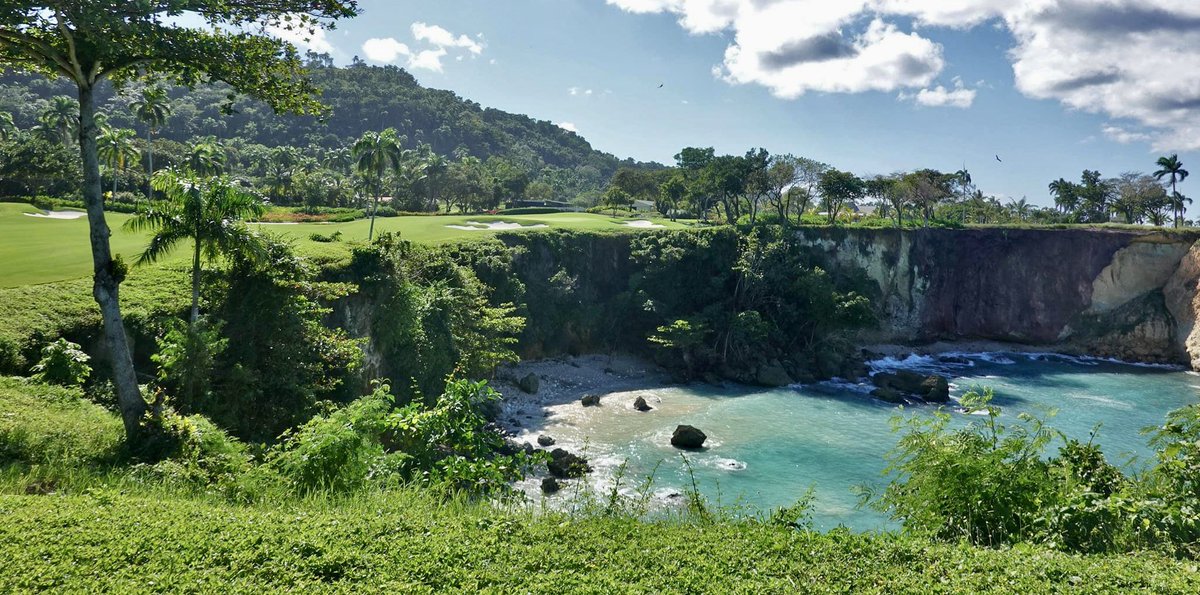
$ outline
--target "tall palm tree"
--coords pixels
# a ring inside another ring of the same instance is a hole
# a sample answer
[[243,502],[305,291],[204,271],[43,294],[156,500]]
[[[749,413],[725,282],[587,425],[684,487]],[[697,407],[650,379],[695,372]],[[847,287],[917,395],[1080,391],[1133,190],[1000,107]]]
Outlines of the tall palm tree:
[[266,253],[265,241],[244,224],[244,220],[262,215],[265,209],[261,200],[224,176],[200,180],[166,169],[155,174],[150,185],[165,195],[166,200],[159,203],[149,203],[124,225],[131,231],[153,230],[154,234],[149,244],[136,263],[140,265],[158,261],[184,239],[191,239],[193,244],[191,323],[199,320],[199,301],[202,254],[211,261],[223,256],[243,254],[257,259]]
[[129,161],[137,159],[140,153],[133,141],[136,132],[129,129],[118,129],[109,127],[98,136],[98,155],[108,168],[113,179],[113,187],[112,191],[114,198],[117,191],[117,171],[124,171]]
[[[147,125],[147,132],[146,143],[148,156],[147,175],[148,179],[152,179],[154,171],[152,139],[158,128],[165,124],[173,110],[165,89],[157,86],[143,88],[141,93],[130,105],[130,109],[137,118]],[[153,184],[150,185],[148,199],[153,199]]]
[[78,130],[79,122],[78,106],[76,102],[67,96],[55,96],[47,108],[38,118],[39,124],[48,137],[57,139],[63,143],[69,145],[73,143],[74,137]]
[[382,194],[384,176],[390,171],[395,171],[400,167],[403,150],[401,141],[394,128],[388,128],[381,132],[368,131],[353,144],[352,151],[356,170],[363,177],[373,201],[368,241],[372,240],[376,214]]
[[226,151],[223,145],[213,137],[207,137],[193,144],[189,149],[185,159],[185,163],[188,170],[197,175],[203,177],[219,176],[225,171],[227,159]]
[[[1188,170],[1183,169],[1183,165],[1178,158],[1178,154],[1174,154],[1169,157],[1160,157],[1156,163],[1160,169],[1152,174],[1161,181],[1165,177],[1169,177],[1173,197],[1178,195],[1176,184],[1185,180],[1189,174]],[[1181,227],[1185,210],[1185,206],[1182,201],[1175,201],[1175,227]]]

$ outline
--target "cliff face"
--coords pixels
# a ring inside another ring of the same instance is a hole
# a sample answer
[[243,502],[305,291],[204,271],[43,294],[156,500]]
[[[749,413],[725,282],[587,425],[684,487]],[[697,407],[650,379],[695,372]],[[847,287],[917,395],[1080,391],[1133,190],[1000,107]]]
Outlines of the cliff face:
[[864,341],[893,342],[982,339],[1044,345],[1063,351],[1136,360],[1200,364],[1200,330],[1194,325],[1200,302],[1195,293],[1200,274],[1200,246],[1195,235],[1127,231],[998,229],[954,230],[803,229],[796,232],[804,244],[823,251],[834,264],[863,268],[880,289],[876,299],[882,323],[879,329],[865,336]]

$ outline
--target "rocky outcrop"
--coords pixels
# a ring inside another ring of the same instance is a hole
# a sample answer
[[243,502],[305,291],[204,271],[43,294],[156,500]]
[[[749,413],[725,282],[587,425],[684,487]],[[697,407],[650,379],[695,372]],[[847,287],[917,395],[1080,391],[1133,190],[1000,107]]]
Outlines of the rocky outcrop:
[[578,478],[592,471],[587,459],[569,452],[563,449],[559,448],[553,450],[550,454],[550,461],[546,464],[551,475],[556,478],[563,479]]
[[898,370],[893,373],[881,372],[874,375],[871,379],[877,388],[871,395],[883,400],[894,403],[903,403],[905,396],[915,397],[931,403],[945,403],[949,401],[949,383],[946,378],[934,375],[927,376],[907,370]]
[[643,412],[648,412],[652,410],[652,407],[648,403],[644,396],[638,396],[634,402],[633,407],[636,411]]
[[803,245],[822,251],[834,265],[860,268],[879,289],[872,297],[882,324],[860,337],[863,342],[921,343],[942,340],[993,340],[1046,346],[1060,351],[1143,361],[1191,362],[1200,367],[1200,333],[1195,328],[1197,282],[1200,278],[1200,251],[1193,246],[1200,233],[1124,230],[1048,229],[886,230],[805,228],[796,232]]

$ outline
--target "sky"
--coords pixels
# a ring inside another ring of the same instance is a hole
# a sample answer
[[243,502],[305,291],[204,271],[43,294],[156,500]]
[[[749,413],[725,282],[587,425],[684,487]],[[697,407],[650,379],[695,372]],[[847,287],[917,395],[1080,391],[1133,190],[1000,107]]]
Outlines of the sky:
[[1200,0],[1151,0],[361,0],[362,15],[309,39],[294,39],[302,47],[329,53],[342,65],[358,57],[371,64],[393,64],[409,70],[424,86],[451,90],[479,104],[554,122],[585,137],[594,147],[621,157],[669,163],[682,146],[714,146],[719,153],[740,154],[755,147],[812,158],[865,176],[928,167],[952,172],[966,166],[983,193],[1049,205],[1048,182],[1061,177],[1076,181],[1085,167],[1112,177],[1127,171],[1153,171],[1158,156],[1174,153],[1197,170],[1196,182],[1184,182],[1179,191],[1200,196],[1200,25]]

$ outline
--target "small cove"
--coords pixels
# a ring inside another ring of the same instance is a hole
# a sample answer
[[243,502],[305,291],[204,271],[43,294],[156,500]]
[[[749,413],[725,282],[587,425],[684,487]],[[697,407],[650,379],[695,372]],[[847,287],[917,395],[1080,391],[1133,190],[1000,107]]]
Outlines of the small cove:
[[[544,417],[527,423],[521,437],[533,441],[540,433],[554,437],[562,447],[588,455],[597,471],[589,480],[599,490],[608,490],[620,464],[626,462],[626,494],[653,471],[655,497],[667,504],[691,483],[679,452],[668,444],[677,423],[700,427],[709,437],[705,450],[686,453],[701,491],[713,502],[762,510],[793,503],[811,487],[815,490],[814,523],[820,530],[844,525],[858,531],[896,527],[876,511],[858,507],[853,487],[864,484],[885,485],[885,456],[900,437],[890,427],[896,415],[930,415],[935,408],[925,405],[900,408],[869,397],[870,386],[834,381],[774,390],[694,385],[617,392],[605,395],[600,407],[584,408],[576,401],[546,405]],[[1167,412],[1194,402],[1200,394],[1200,376],[1178,369],[1045,354],[992,353],[910,357],[904,360],[886,359],[871,363],[875,370],[903,368],[951,377],[954,400],[973,388],[993,388],[1003,424],[1016,424],[1018,415],[1025,412],[1048,420],[1050,426],[1084,442],[1098,425],[1097,439],[1111,462],[1130,470],[1148,464],[1153,454],[1140,430],[1161,424]],[[633,410],[633,400],[642,395],[654,409],[645,413]],[[973,419],[956,411],[953,424],[965,425]]]

